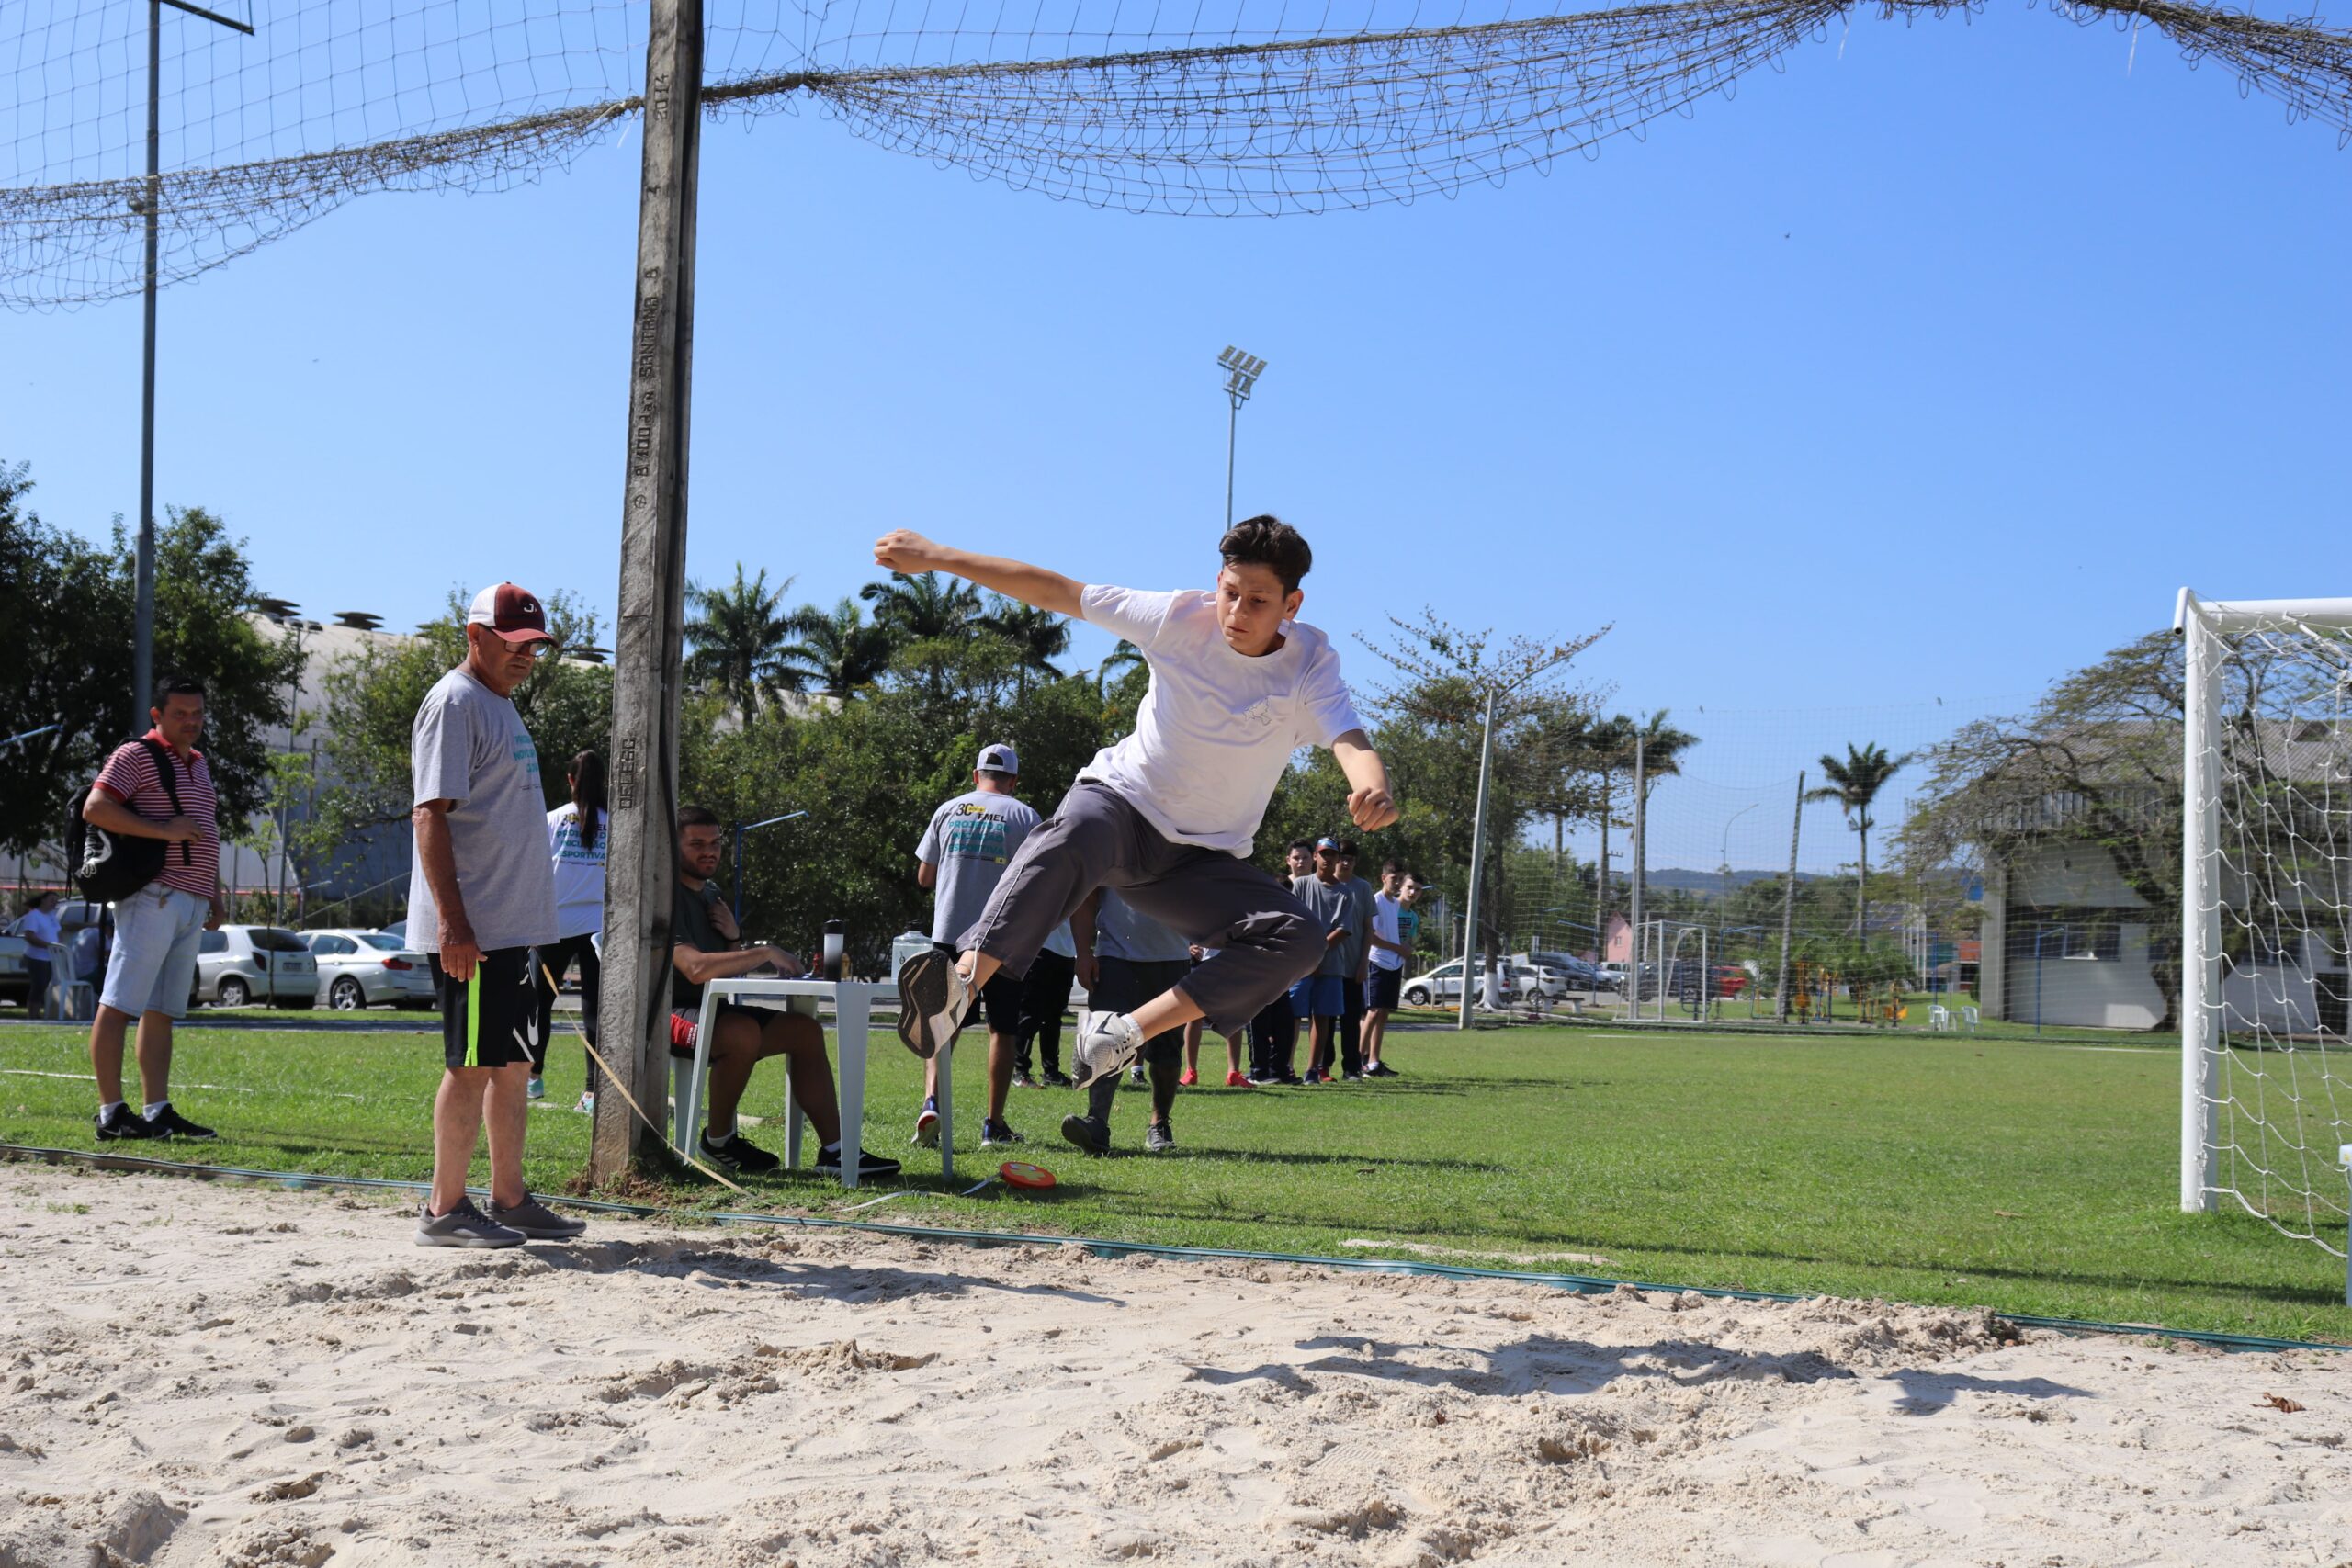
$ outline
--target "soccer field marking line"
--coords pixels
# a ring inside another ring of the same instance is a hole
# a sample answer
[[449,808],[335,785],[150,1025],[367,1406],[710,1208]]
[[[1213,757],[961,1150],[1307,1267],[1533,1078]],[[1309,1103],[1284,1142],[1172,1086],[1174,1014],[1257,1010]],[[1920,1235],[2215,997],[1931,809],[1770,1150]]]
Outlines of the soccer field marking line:
[[2052,1049],[2083,1052],[2157,1055],[2174,1055],[2176,1052],[2165,1048],[2060,1044],[2048,1047]]
[[[0,1076],[28,1076],[95,1084],[96,1078],[92,1075],[54,1072],[32,1069],[0,1069]],[[215,1092],[234,1092],[251,1094],[265,1092],[306,1092],[297,1090],[266,1091],[247,1087],[220,1085],[198,1082],[186,1082],[179,1087]],[[308,1092],[364,1101],[366,1097],[345,1091],[310,1090]]]
[[1488,1248],[1443,1247],[1424,1243],[1363,1238],[1343,1239],[1339,1245],[1347,1248],[1377,1249],[1408,1252],[1422,1256],[1467,1258],[1483,1257],[1499,1258],[1515,1265],[1552,1262],[1570,1262],[1604,1267],[1610,1266],[1611,1260],[1601,1255],[1571,1251],[1517,1254]]

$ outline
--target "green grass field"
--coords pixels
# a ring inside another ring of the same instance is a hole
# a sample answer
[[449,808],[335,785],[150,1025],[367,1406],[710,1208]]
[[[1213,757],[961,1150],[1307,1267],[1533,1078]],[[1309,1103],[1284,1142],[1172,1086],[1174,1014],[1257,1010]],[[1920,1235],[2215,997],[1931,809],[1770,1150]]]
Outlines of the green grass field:
[[[1185,1090],[1174,1112],[1180,1155],[1141,1156],[1144,1096],[1124,1091],[1114,1122],[1122,1156],[1091,1161],[1057,1139],[1070,1092],[1015,1090],[1010,1116],[1062,1183],[1051,1198],[945,1195],[933,1156],[908,1149],[919,1066],[885,1034],[874,1046],[865,1143],[908,1158],[910,1195],[868,1212],[874,1219],[1065,1232],[1178,1244],[1344,1256],[1445,1248],[1444,1260],[1692,1284],[1989,1305],[2011,1312],[2352,1342],[2342,1262],[2245,1215],[2189,1216],[2176,1212],[2178,1055],[2121,1036],[2098,1048],[1954,1035],[1771,1039],[1683,1032],[1638,1034],[1591,1026],[1394,1034],[1389,1056],[1405,1078],[1317,1089]],[[216,1145],[127,1146],[193,1162],[417,1179],[428,1173],[428,1100],[439,1071],[436,1033],[219,1028],[183,1032],[175,1099],[224,1134]],[[0,1141],[90,1149],[92,1097],[82,1032],[69,1027],[0,1028]],[[533,1114],[528,1171],[536,1187],[560,1190],[585,1164],[588,1120],[572,1114],[583,1057],[571,1041],[559,1042],[546,1103]],[[993,1168],[976,1148],[984,1053],[967,1048],[957,1059],[959,1186]],[[771,1207],[832,1214],[854,1200],[807,1173],[752,1184]],[[766,1067],[746,1110],[775,1111],[782,1091]],[[678,1193],[681,1201],[741,1201],[707,1189]],[[780,1148],[780,1128],[752,1135]]]

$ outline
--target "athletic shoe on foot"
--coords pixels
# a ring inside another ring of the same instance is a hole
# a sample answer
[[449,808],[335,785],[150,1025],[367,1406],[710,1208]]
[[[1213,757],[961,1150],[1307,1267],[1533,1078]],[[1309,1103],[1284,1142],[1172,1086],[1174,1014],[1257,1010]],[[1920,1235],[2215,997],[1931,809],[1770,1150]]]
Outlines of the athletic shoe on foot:
[[721,1143],[714,1144],[707,1131],[699,1138],[700,1154],[706,1162],[729,1174],[767,1174],[780,1169],[782,1162],[777,1156],[751,1144],[737,1131]]
[[1136,1087],[1146,1087],[1148,1081],[1145,1067],[1138,1064],[1130,1067],[1128,1073],[1129,1082]]
[[1061,1124],[1061,1131],[1065,1140],[1091,1156],[1102,1156],[1111,1152],[1107,1129],[1087,1116],[1073,1114],[1065,1117]]
[[1104,1011],[1082,1013],[1074,1051],[1074,1065],[1079,1068],[1072,1087],[1083,1089],[1098,1080],[1114,1077],[1139,1055],[1145,1043],[1136,1026],[1124,1014]]
[[592,1091],[583,1091],[574,1108],[576,1113],[593,1115],[595,1109],[595,1094]]
[[1275,1077],[1268,1081],[1275,1085],[1288,1087],[1299,1087],[1306,1081],[1295,1073],[1285,1073]]
[[1025,1143],[1026,1140],[1005,1122],[994,1119],[984,1119],[980,1142],[982,1147]]
[[119,1104],[110,1111],[102,1111],[95,1119],[95,1131],[98,1141],[141,1141],[155,1138],[158,1134],[143,1117],[125,1104]]
[[1144,1147],[1147,1153],[1172,1152],[1177,1146],[1172,1134],[1172,1127],[1166,1122],[1148,1123],[1144,1138]]
[[1011,1088],[1032,1089],[1039,1087],[1027,1072],[1016,1071],[1011,1078]]
[[956,956],[934,948],[911,954],[898,972],[900,1006],[896,1028],[903,1043],[919,1057],[929,1060],[952,1042],[968,1008],[969,988],[956,966]]
[[543,1100],[546,1096],[546,1088],[543,1077],[529,1077],[526,1083],[526,1099],[533,1101]]
[[421,1247],[498,1248],[520,1246],[527,1239],[523,1233],[491,1220],[468,1199],[446,1214],[435,1216],[429,1213],[429,1202],[420,1205],[414,1243]]
[[167,1101],[163,1109],[153,1116],[143,1118],[152,1138],[185,1141],[209,1141],[218,1138],[213,1129],[196,1123],[180,1115]]
[[[867,1152],[861,1148],[858,1152],[858,1174],[861,1181],[900,1175],[901,1168],[899,1161]],[[816,1164],[817,1173],[839,1179],[842,1168],[842,1153],[838,1145],[820,1151]]]
[[491,1200],[485,1212],[488,1218],[494,1223],[519,1233],[529,1240],[569,1240],[582,1235],[587,1227],[584,1221],[563,1217],[548,1210],[536,1199],[527,1194],[521,1204],[509,1209]]
[[1247,1087],[1253,1081],[1238,1071],[1228,1071],[1225,1081],[1227,1087]]
[[1303,1083],[1310,1085],[1319,1085],[1328,1081],[1324,1074],[1317,1071],[1311,1070],[1303,1077]]
[[1179,1087],[1194,1087],[1199,1083],[1197,1070],[1188,1068],[1181,1076],[1179,1079]]
[[1072,1078],[1057,1070],[1048,1070],[1044,1075],[1042,1080],[1046,1088],[1059,1089],[1067,1089],[1074,1087]]
[[916,1122],[912,1144],[918,1146],[934,1148],[938,1147],[940,1134],[940,1121],[935,1098],[927,1098],[922,1104]]

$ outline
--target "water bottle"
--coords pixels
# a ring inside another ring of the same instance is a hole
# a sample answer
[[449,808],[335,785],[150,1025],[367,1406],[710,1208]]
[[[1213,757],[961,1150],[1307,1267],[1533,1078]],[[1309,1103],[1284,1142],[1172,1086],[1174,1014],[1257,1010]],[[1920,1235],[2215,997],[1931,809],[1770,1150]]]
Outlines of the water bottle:
[[820,977],[830,980],[846,979],[842,923],[838,918],[825,921],[822,943],[822,953]]

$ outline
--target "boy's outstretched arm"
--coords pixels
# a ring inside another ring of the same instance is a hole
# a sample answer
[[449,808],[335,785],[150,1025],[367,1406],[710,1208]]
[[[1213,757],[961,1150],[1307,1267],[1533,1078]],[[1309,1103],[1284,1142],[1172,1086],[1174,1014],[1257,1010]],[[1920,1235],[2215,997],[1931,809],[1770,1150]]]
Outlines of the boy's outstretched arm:
[[910,530],[897,529],[881,536],[875,547],[876,562],[899,573],[913,575],[940,570],[1051,613],[1081,619],[1080,597],[1084,585],[1062,574],[1010,558],[987,556],[942,546]]
[[1390,795],[1385,764],[1363,729],[1353,729],[1335,739],[1330,748],[1350,784],[1349,809],[1351,819],[1359,829],[1369,832],[1385,828],[1397,821],[1400,812]]

